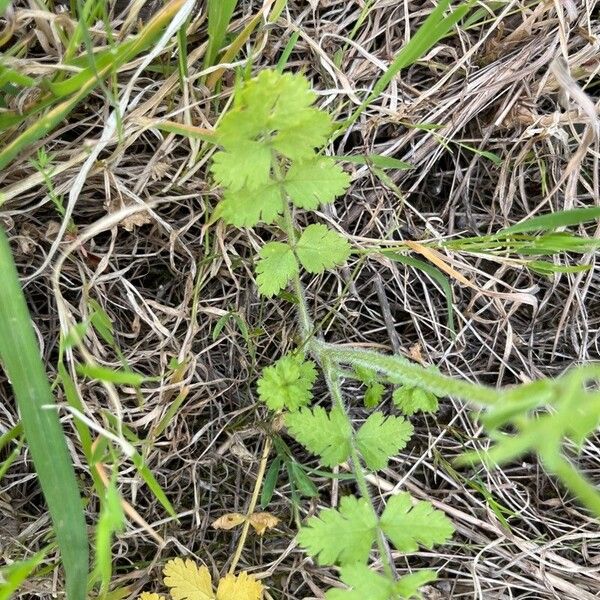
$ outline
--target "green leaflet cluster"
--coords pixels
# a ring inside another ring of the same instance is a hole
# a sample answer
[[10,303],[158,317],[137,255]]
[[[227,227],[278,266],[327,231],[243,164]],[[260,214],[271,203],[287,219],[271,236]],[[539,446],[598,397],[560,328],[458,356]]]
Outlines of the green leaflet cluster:
[[[260,223],[271,224],[283,216],[288,204],[306,210],[315,210],[322,204],[330,203],[347,189],[350,181],[348,175],[330,158],[318,155],[315,149],[325,143],[333,129],[330,115],[313,107],[316,97],[305,77],[266,70],[239,88],[235,95],[232,109],[223,116],[216,130],[217,140],[223,149],[214,155],[211,170],[216,180],[225,190],[217,214],[227,223],[240,227],[254,227]],[[268,242],[260,251],[256,269],[259,292],[268,297],[276,294],[298,275],[300,266],[310,273],[318,273],[344,263],[350,253],[350,246],[344,238],[324,225],[314,224],[307,227],[297,239],[289,239],[285,242]]]
[[[307,314],[300,282],[301,270],[316,275],[345,263],[352,250],[347,240],[324,224],[314,223],[299,231],[295,224],[294,210],[313,211],[345,192],[350,182],[348,175],[330,158],[319,155],[315,149],[324,145],[332,130],[331,116],[313,107],[316,97],[305,77],[263,70],[257,77],[241,85],[236,92],[231,110],[223,116],[215,132],[221,149],[213,156],[212,173],[224,191],[217,213],[226,223],[240,227],[254,227],[260,223],[279,226],[273,230],[279,239],[266,243],[259,251],[256,266],[256,280],[260,294],[269,297],[275,296],[291,282],[302,310]],[[342,498],[339,508],[326,509],[308,521],[298,535],[299,544],[322,564],[341,565],[341,580],[350,588],[327,591],[327,600],[393,600],[418,596],[419,587],[435,578],[435,573],[427,571],[418,572],[396,580],[390,567],[382,575],[367,568],[371,552],[383,536],[401,552],[415,552],[419,546],[430,548],[449,539],[453,531],[450,521],[427,502],[415,503],[406,492],[390,497],[380,517],[364,484],[360,498],[349,496]],[[312,389],[318,375],[316,362],[322,362],[318,351],[313,351],[314,362],[299,352],[286,355],[264,369],[257,385],[259,397],[272,411],[283,412],[288,433],[318,458],[325,468],[349,462],[358,480],[364,481],[364,469],[376,471],[387,467],[390,459],[406,446],[413,432],[412,425],[402,416],[373,412],[357,429],[348,416],[340,394],[329,411],[322,406],[311,407]],[[399,387],[394,393],[394,402],[409,414],[437,409],[437,398],[417,387]],[[372,408],[382,402],[386,383],[397,383],[391,378],[384,378],[374,370],[356,367],[355,377],[366,386],[365,405]]]

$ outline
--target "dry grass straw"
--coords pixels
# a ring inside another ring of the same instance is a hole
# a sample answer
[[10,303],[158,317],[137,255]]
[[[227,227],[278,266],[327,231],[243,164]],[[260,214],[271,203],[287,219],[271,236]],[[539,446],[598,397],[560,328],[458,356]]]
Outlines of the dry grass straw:
[[[240,2],[233,15],[228,42],[260,17],[240,53],[219,65],[220,85],[210,89],[202,84],[216,70],[203,64],[207,35],[206,14],[200,7],[191,13],[187,31],[187,78],[179,80],[174,37],[147,68],[132,79],[143,58],[122,64],[115,79],[117,97],[130,92],[130,107],[82,178],[82,170],[113,109],[103,89],[96,89],[53,130],[19,154],[1,173],[2,221],[7,228],[50,374],[57,362],[56,345],[61,325],[87,319],[94,298],[110,318],[122,355],[130,369],[162,380],[144,384],[139,393],[125,386],[114,393],[94,381],[75,379],[87,416],[103,428],[115,427],[111,415],[143,441],[137,447],[178,512],[178,521],[169,517],[128,460],[117,460],[119,490],[141,517],[166,541],[161,546],[143,529],[131,524],[114,545],[115,585],[133,592],[152,588],[164,558],[185,553],[206,562],[214,572],[225,572],[236,545],[236,536],[212,530],[209,524],[224,512],[245,512],[252,493],[265,434],[265,410],[256,404],[253,385],[257,371],[294,342],[294,305],[267,301],[258,298],[249,261],[265,232],[204,227],[219,196],[206,172],[211,147],[159,127],[160,120],[209,130],[228,104],[236,68],[273,66],[294,34],[287,68],[307,72],[324,105],[342,121],[358,107],[409,36],[434,8],[431,3],[312,1],[291,1],[272,23],[261,2]],[[513,0],[479,7],[478,20],[449,34],[417,63],[404,69],[336,142],[330,153],[378,153],[412,163],[414,170],[389,172],[396,189],[385,187],[368,167],[355,166],[352,193],[321,214],[359,244],[379,239],[420,241],[486,234],[535,214],[599,203],[598,138],[589,136],[594,116],[578,102],[571,80],[591,98],[598,95],[598,22],[591,2],[529,4]],[[496,385],[557,374],[573,363],[600,358],[600,278],[593,254],[585,257],[592,270],[545,279],[509,262],[454,251],[442,257],[453,270],[468,277],[475,289],[452,277],[456,336],[448,328],[444,290],[424,272],[396,262],[357,261],[339,275],[313,279],[308,288],[310,305],[327,338],[360,346],[396,349],[457,376]],[[381,498],[402,486],[447,512],[459,530],[454,543],[435,551],[395,557],[400,574],[415,565],[439,569],[440,581],[426,590],[426,599],[594,599],[600,592],[600,543],[597,525],[531,459],[500,470],[454,470],[450,461],[466,447],[484,449],[488,443],[462,405],[447,399],[437,416],[417,419],[413,444],[371,483]],[[307,562],[292,542],[295,526],[289,486],[282,475],[270,510],[283,519],[276,532],[249,541],[239,563],[266,581],[283,598],[320,598],[336,574]],[[43,546],[49,526],[26,452],[21,452],[0,482],[0,544],[5,559],[25,558]],[[65,44],[55,28],[61,13],[17,2],[10,18],[22,49],[12,62],[28,76],[58,73]],[[41,144],[53,158],[55,191],[68,200],[76,232],[63,228],[41,178],[29,162]],[[84,347],[97,364],[119,368],[120,357],[91,329]],[[22,598],[49,598],[62,584],[51,572],[29,581],[21,590]],[[74,434],[69,447],[90,495],[87,511],[91,523],[100,509]],[[335,503],[350,484],[313,475],[323,505]],[[18,423],[6,380],[1,381],[0,434]],[[578,466],[598,482],[600,442],[585,446]],[[110,25],[117,40],[136,34],[137,20],[119,18],[116,10]],[[213,340],[216,321],[231,311],[249,328],[246,337],[232,318]],[[95,46],[108,44],[103,23],[89,30]],[[363,418],[359,390],[349,388],[357,420]],[[499,155],[500,165],[466,149],[464,144]],[[184,399],[167,424],[161,419],[180,393]],[[301,518],[317,507],[307,500],[300,507]],[[169,365],[175,358],[180,366],[175,377]],[[58,259],[73,239],[68,258]]]

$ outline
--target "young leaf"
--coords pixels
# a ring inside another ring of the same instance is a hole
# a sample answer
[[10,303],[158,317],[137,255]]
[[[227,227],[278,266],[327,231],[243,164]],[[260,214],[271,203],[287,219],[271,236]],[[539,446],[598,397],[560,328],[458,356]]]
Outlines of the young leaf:
[[260,600],[263,596],[263,585],[253,577],[244,572],[242,572],[238,575],[228,574],[219,581],[216,596],[216,600]]
[[438,400],[435,394],[418,387],[406,386],[401,386],[393,392],[392,399],[397,408],[407,415],[412,415],[419,411],[433,413],[437,411],[438,407]]
[[217,129],[217,138],[220,144],[228,150],[234,150],[239,142],[244,140],[253,141],[260,140],[265,147],[271,146],[291,160],[313,156],[315,147],[321,146],[326,142],[331,130],[331,119],[329,115],[312,107],[316,97],[305,77],[288,73],[282,74],[272,70],[262,70],[257,77],[245,83],[236,94],[233,108],[221,120]]
[[336,466],[347,460],[351,451],[352,426],[344,412],[338,408],[334,408],[329,414],[321,407],[317,407],[313,410],[309,409],[302,409],[298,412],[287,414],[285,418],[285,423],[292,436],[311,452],[320,456],[321,463],[325,466]]
[[281,74],[274,70],[263,70],[255,78],[244,85],[238,94],[236,108],[245,110],[247,114],[257,120],[265,119],[263,128],[278,129],[285,129],[290,123],[294,125],[316,100],[316,95],[311,89],[309,81],[303,76],[287,73]]
[[390,498],[380,520],[380,527],[398,550],[402,552],[414,552],[418,550],[419,544],[430,549],[436,544],[443,544],[452,536],[454,529],[451,522],[442,512],[435,509],[429,502],[419,501],[413,506],[410,495],[404,492]]
[[296,246],[296,252],[301,263],[309,273],[321,273],[325,270],[344,263],[350,254],[350,247],[347,241],[338,234],[322,224],[312,224],[307,227],[302,234]]
[[270,297],[278,293],[281,289],[285,287],[289,281],[296,273],[298,269],[297,263],[291,248],[286,244],[279,242],[269,242],[261,250],[259,254],[259,260],[256,266],[258,288],[260,293],[265,296]]
[[274,364],[264,369],[258,383],[258,392],[261,399],[272,410],[280,410],[286,408],[293,411],[309,403],[312,397],[312,387],[317,375],[315,364],[311,361],[306,361],[300,356],[287,355],[281,358]]
[[350,182],[349,176],[330,158],[319,157],[312,160],[292,164],[285,177],[284,186],[293,203],[300,208],[316,210],[320,204],[331,203],[338,196],[344,193]]
[[170,594],[173,600],[213,600],[214,596],[212,588],[211,576],[206,566],[199,567],[190,559],[183,560],[179,558],[167,561],[163,570],[164,578],[164,583],[170,590]]
[[368,467],[374,471],[382,469],[387,466],[389,458],[405,447],[413,432],[413,426],[402,417],[390,416],[386,419],[382,412],[374,412],[361,427],[356,436],[356,444]]
[[341,567],[341,580],[353,589],[347,590],[331,589],[325,594],[326,600],[390,600],[393,596],[395,589],[394,582],[387,578],[375,572],[365,565],[357,564]]
[[289,159],[294,161],[310,159],[314,154],[314,149],[325,144],[332,130],[332,123],[329,114],[315,109],[308,109],[294,124],[290,123],[286,127],[281,129],[273,139],[273,147]]
[[311,518],[298,534],[298,543],[322,565],[336,564],[366,563],[373,543],[376,537],[377,525],[377,520],[372,508],[365,499],[348,496],[342,498],[339,510],[333,508],[322,510],[319,515]]
[[161,595],[155,593],[143,592],[139,595],[138,600],[165,600],[165,596]]
[[271,153],[268,147],[258,142],[248,141],[240,141],[233,151],[220,151],[214,154],[211,169],[216,180],[231,191],[241,190],[242,188],[255,189],[269,182],[271,162]]
[[370,385],[369,385],[365,393],[364,400],[364,404],[366,408],[374,408],[381,402],[383,395],[385,391],[385,387],[382,383],[376,382]]
[[410,574],[403,577],[394,585],[394,592],[402,598],[407,599],[416,597],[421,598],[419,591],[420,588],[428,583],[435,581],[437,577],[436,573],[430,570],[422,570]]
[[385,391],[385,386],[380,381],[380,376],[373,370],[359,366],[354,368],[355,375],[367,388],[364,398],[365,407],[370,408],[374,408],[380,403]]
[[283,203],[280,186],[274,183],[268,183],[252,190],[245,188],[235,192],[227,192],[218,207],[220,217],[227,223],[239,227],[252,227],[261,222],[271,224],[283,211]]

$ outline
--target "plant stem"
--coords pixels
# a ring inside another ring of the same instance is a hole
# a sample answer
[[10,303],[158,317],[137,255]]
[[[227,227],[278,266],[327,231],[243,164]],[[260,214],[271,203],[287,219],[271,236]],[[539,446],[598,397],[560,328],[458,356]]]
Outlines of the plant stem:
[[[317,350],[317,354],[323,369],[324,375],[328,388],[336,406],[347,415],[346,409],[341,392],[341,385],[339,376],[331,360]],[[369,504],[372,512],[377,521],[379,521],[379,517],[376,510],[367,484],[367,480],[353,439],[352,438],[351,449],[351,462],[356,479],[357,486],[361,495]],[[377,545],[383,567],[385,573],[390,579],[394,579],[394,569],[387,543],[383,534],[379,527],[377,529]]]
[[301,282],[299,273],[300,265],[295,253],[296,236],[292,211],[290,204],[283,186],[283,176],[280,165],[276,156],[273,156],[272,164],[275,178],[280,184],[282,201],[284,214],[283,218],[284,228],[288,239],[288,243],[294,252],[296,263],[298,268],[292,279],[294,290],[298,298],[298,311],[301,337],[304,340],[308,339],[313,327],[309,314],[303,288]]
[[[324,350],[324,342],[308,343],[309,351],[321,366],[325,380],[334,403],[349,419],[342,395],[339,375],[334,366],[333,362]],[[293,279],[294,290],[298,299],[298,312],[302,337],[305,341],[315,328],[310,317],[303,287],[301,283],[298,269]],[[351,450],[351,462],[360,494],[368,503],[373,515],[378,522],[379,518],[370,493],[358,452],[352,439]],[[395,571],[385,537],[378,526],[377,531],[377,545],[384,571],[387,577],[393,580]],[[290,245],[295,244],[295,231],[292,213],[288,199],[284,197],[284,224]],[[278,175],[277,167],[274,174]]]
[[[295,293],[298,298],[298,311],[301,336],[303,340],[307,339],[313,329],[312,321],[311,321],[308,310],[303,287],[301,283],[298,267],[297,271],[294,275],[292,281]],[[284,218],[286,233],[290,244],[295,244],[295,231],[292,212],[288,201],[284,198]],[[296,260],[299,268],[300,267],[297,258]]]

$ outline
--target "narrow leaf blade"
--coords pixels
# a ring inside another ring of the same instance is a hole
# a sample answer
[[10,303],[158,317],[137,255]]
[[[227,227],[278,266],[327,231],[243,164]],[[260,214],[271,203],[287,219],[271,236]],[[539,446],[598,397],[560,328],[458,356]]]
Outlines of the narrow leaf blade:
[[0,228],[0,279],[4,287],[0,297],[0,354],[5,369],[11,381],[21,415],[24,431],[38,477],[53,523],[65,571],[67,596],[71,600],[85,600],[88,571],[88,541],[82,503],[73,468],[57,413],[53,408],[54,400],[40,355],[30,317],[6,236]]

